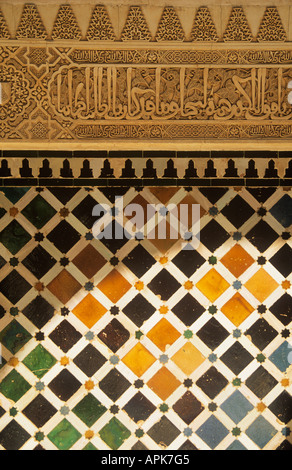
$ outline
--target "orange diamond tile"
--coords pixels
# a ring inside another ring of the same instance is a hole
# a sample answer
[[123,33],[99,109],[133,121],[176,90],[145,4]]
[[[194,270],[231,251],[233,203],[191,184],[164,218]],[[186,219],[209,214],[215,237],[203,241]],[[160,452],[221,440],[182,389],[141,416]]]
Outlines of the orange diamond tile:
[[177,329],[172,326],[165,318],[161,319],[149,332],[147,336],[157,347],[164,351],[171,345],[181,336]]
[[168,203],[169,200],[178,192],[179,188],[171,187],[166,187],[168,188],[162,187],[151,187],[153,188],[149,188],[151,193],[160,201],[164,204]]
[[196,285],[196,286],[212,303],[216,300],[227,290],[230,285],[213,267]]
[[131,288],[131,284],[116,270],[114,268],[97,286],[114,304]]
[[167,219],[165,223],[166,228],[165,232],[165,236],[163,239],[160,234],[163,233],[164,222],[162,222],[158,223],[155,227],[147,236],[149,237],[149,241],[164,255],[168,252],[177,241],[181,238],[179,232],[176,236],[176,238],[170,238],[171,231],[171,227]]
[[181,384],[177,378],[165,367],[162,367],[147,383],[148,387],[156,393],[162,400],[166,400]]
[[72,311],[74,315],[78,318],[89,328],[90,328],[106,313],[107,309],[98,301],[90,294],[88,294]]
[[58,276],[47,285],[48,290],[65,305],[82,287],[79,283],[68,271],[63,269]]
[[205,358],[199,350],[191,343],[187,342],[171,359],[186,375],[191,375],[205,360]]
[[241,245],[237,244],[221,259],[221,263],[236,277],[240,276],[253,264],[255,260],[247,253]]
[[135,374],[140,378],[149,368],[156,360],[156,358],[140,343],[139,343],[130,351],[126,355],[122,360],[125,365]]
[[73,263],[86,277],[91,278],[106,264],[106,261],[100,253],[91,245],[87,245],[73,260]]
[[262,267],[245,283],[245,287],[253,294],[255,298],[262,302],[273,293],[273,292],[279,285]]
[[244,297],[243,298],[241,294],[237,293],[221,308],[222,313],[236,326],[238,326],[255,310]]
[[[179,207],[179,217],[180,215],[180,205],[184,204],[188,206],[188,222],[189,222],[188,226],[189,230],[192,226],[193,210],[192,206],[194,205],[192,204],[198,204],[198,203],[191,195],[187,195],[186,197],[181,200],[178,207]],[[201,218],[206,214],[206,210],[200,204],[200,218]],[[194,219],[193,223],[197,222]]]

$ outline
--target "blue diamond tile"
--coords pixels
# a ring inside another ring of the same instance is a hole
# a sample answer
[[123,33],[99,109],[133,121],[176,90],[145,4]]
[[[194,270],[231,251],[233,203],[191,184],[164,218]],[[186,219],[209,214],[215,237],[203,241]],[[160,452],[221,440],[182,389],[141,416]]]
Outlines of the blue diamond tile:
[[237,451],[247,450],[246,448],[240,441],[236,440],[225,450],[230,450],[234,451],[239,450]]
[[288,228],[292,223],[292,198],[287,194],[286,193],[270,210],[271,213],[274,217],[283,227]]
[[249,401],[242,395],[242,393],[237,390],[221,405],[221,409],[237,424],[254,408]]
[[229,433],[227,429],[216,417],[212,415],[196,432],[196,433],[211,449],[215,449],[220,443]]
[[269,357],[269,360],[282,372],[286,372],[286,371],[290,366],[292,362],[292,347],[286,340],[282,345],[275,350]]
[[249,427],[246,431],[246,434],[259,448],[263,449],[273,437],[277,434],[277,430],[262,416],[259,416]]

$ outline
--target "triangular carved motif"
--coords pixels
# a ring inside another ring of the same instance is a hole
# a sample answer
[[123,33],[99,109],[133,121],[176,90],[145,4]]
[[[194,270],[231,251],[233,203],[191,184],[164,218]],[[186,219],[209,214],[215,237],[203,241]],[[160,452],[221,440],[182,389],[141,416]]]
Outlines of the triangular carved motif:
[[216,29],[209,10],[207,7],[200,7],[197,12],[194,21],[191,33],[190,41],[210,41],[217,42],[219,38],[218,37]]
[[89,26],[86,37],[87,40],[116,40],[116,38],[106,7],[102,5],[96,5],[92,14]]
[[2,12],[0,8],[0,39],[9,39],[10,37],[9,31],[7,25],[7,24],[4,17]]
[[70,5],[61,5],[58,12],[57,17],[54,24],[52,34],[52,39],[63,39],[80,40],[82,36],[79,26],[74,13]]
[[261,23],[257,37],[258,42],[267,41],[286,41],[287,37],[281,18],[276,7],[267,7]]
[[242,7],[234,7],[232,10],[223,38],[224,41],[252,41],[253,37],[246,17]]
[[142,40],[151,41],[152,38],[146,21],[142,11],[139,6],[131,6],[129,10],[128,16],[121,36],[121,41],[134,40]]
[[39,13],[36,5],[32,4],[25,4],[22,13],[19,25],[18,26],[16,34],[16,39],[47,39],[47,33]]
[[158,27],[155,39],[157,41],[185,41],[185,34],[178,16],[174,8],[172,7],[165,7],[162,14]]

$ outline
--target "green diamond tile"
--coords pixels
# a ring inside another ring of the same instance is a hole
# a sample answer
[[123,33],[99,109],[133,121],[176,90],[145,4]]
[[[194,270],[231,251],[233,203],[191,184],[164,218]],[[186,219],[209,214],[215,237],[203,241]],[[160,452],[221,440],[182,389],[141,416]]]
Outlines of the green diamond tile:
[[15,320],[11,321],[0,333],[0,341],[12,354],[16,354],[32,337],[30,333],[26,329],[22,327],[22,325]]
[[108,410],[91,394],[89,394],[84,398],[74,407],[72,411],[89,427],[90,427]]
[[3,192],[8,200],[14,204],[20,200],[30,189],[31,188],[25,188],[19,187],[21,188],[13,187],[9,188],[1,188],[1,192]]
[[77,442],[81,435],[67,419],[63,419],[47,436],[52,443],[60,450],[68,450]]
[[22,210],[22,214],[38,229],[40,229],[56,214],[56,210],[43,198],[39,194]]
[[110,420],[108,424],[101,429],[100,434],[101,439],[113,450],[119,449],[126,439],[130,438],[131,432],[115,417]]
[[54,366],[57,361],[40,343],[22,362],[39,378],[41,378]]
[[16,370],[12,370],[0,383],[0,392],[7,398],[16,402],[32,387]]
[[31,239],[30,234],[14,219],[9,225],[5,227],[0,234],[0,242],[14,255],[18,253]]
[[90,451],[94,451],[99,450],[90,442],[81,450]]

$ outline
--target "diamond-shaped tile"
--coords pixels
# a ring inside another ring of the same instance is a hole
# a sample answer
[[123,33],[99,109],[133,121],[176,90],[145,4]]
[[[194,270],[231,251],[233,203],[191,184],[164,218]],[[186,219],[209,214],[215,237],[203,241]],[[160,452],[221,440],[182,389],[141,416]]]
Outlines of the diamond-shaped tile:
[[12,354],[16,354],[32,337],[32,335],[18,322],[16,320],[12,320],[0,333],[0,341]]
[[219,247],[227,241],[230,236],[226,230],[218,223],[213,219],[205,226],[201,229],[200,234],[200,239],[203,244],[212,252],[216,251]]
[[42,394],[38,394],[22,411],[22,412],[33,424],[39,428],[43,427],[55,414],[57,410]]
[[247,386],[258,398],[263,399],[278,383],[276,379],[261,365],[246,381]]
[[93,209],[98,203],[92,196],[88,195],[80,202],[80,204],[73,209],[72,212],[77,219],[85,225],[88,229],[92,228],[95,221],[96,221],[96,217],[92,216]]
[[214,268],[207,272],[207,273],[196,285],[197,288],[212,302],[218,299],[230,286],[230,285]]
[[71,312],[80,320],[89,328],[90,328],[105,314],[107,310],[95,297],[88,293],[87,295]]
[[205,357],[203,355],[191,342],[188,342],[172,356],[172,360],[186,375],[190,375],[205,361]]
[[47,239],[56,246],[57,249],[62,253],[66,254],[80,239],[80,235],[69,223],[63,220],[47,235]]
[[99,387],[112,401],[116,401],[130,386],[131,384],[118,370],[114,368],[99,382]]
[[47,385],[53,393],[60,399],[66,402],[71,396],[75,394],[81,385],[81,384],[68,370],[64,369]]
[[235,277],[239,277],[254,263],[254,259],[250,255],[240,244],[236,244],[221,258],[221,262]]
[[269,357],[269,359],[280,371],[284,373],[290,367],[292,360],[291,362],[292,354],[292,346],[286,341],[284,341]]
[[67,320],[63,320],[50,334],[49,337],[52,341],[66,353],[73,347],[82,336]]
[[38,245],[22,262],[23,265],[38,279],[40,279],[55,265],[56,261],[42,246]]
[[180,434],[179,429],[165,416],[163,416],[158,423],[151,427],[147,433],[156,443],[163,448],[167,448]]
[[118,302],[128,291],[132,286],[117,270],[113,269],[97,286],[103,293],[105,295],[114,303]]
[[269,261],[284,277],[288,277],[291,274],[292,270],[292,248],[287,244],[285,244],[280,250],[275,253]]
[[172,312],[188,327],[192,325],[196,320],[198,320],[205,311],[205,309],[192,295],[188,293],[172,308]]
[[245,333],[248,338],[261,350],[264,350],[268,345],[278,334],[278,333],[265,319],[261,318],[255,322]]
[[261,220],[246,234],[246,238],[261,252],[265,252],[268,248],[279,236],[272,228],[272,227],[263,220]]
[[15,220],[14,220],[2,230],[0,234],[0,242],[14,255],[18,253],[31,239],[31,235]]
[[109,347],[114,353],[118,351],[126,342],[130,337],[130,333],[117,319],[113,319],[112,322],[107,325],[98,335],[99,339]]
[[139,294],[133,298],[123,309],[123,313],[132,321],[139,327],[141,327],[145,321],[146,321],[152,316],[155,311],[155,307],[146,300],[145,297]]
[[148,387],[156,393],[162,400],[166,400],[181,384],[177,378],[165,367],[162,367],[147,383]]
[[72,411],[89,427],[91,427],[107,410],[105,406],[101,404],[99,400],[93,395],[89,393],[74,407]]
[[54,366],[57,361],[41,344],[37,344],[39,345],[29,353],[22,362],[32,372],[40,379]]
[[209,370],[198,379],[196,383],[203,391],[209,398],[213,399],[228,385],[228,381],[213,365]]
[[164,352],[170,346],[181,336],[177,329],[172,326],[164,317],[148,332],[147,336],[154,344]]
[[13,420],[8,423],[8,425],[3,428],[0,433],[0,443],[7,451],[11,451],[20,450],[21,448],[27,441],[31,436],[16,420]]
[[141,392],[138,392],[124,407],[123,409],[135,423],[139,423],[139,424],[149,418],[149,417],[156,409],[152,402],[144,396]]
[[248,428],[245,432],[250,439],[262,450],[275,435],[276,435],[277,431],[263,416],[259,416]]
[[241,371],[247,367],[254,358],[237,340],[220,358],[221,360],[235,375],[238,375]]
[[200,415],[204,409],[204,407],[200,401],[189,391],[188,391],[173,405],[173,409],[186,424],[190,425],[194,419]]
[[108,424],[101,429],[99,433],[101,438],[112,450],[116,450],[120,448],[123,443],[130,437],[131,433],[116,417],[113,417]]
[[12,270],[9,275],[0,282],[0,291],[14,306],[32,287],[16,270]]
[[172,259],[172,263],[174,263],[187,277],[191,277],[206,261],[204,257],[200,255],[199,251],[193,250],[182,250]]
[[224,401],[222,405],[220,406],[227,415],[237,424],[241,422],[246,416],[249,412],[253,410],[253,406],[242,393],[237,389],[228,399]]
[[160,273],[156,275],[148,285],[148,287],[154,294],[158,296],[164,301],[168,300],[181,286],[179,282],[164,268]]
[[270,308],[269,310],[273,313],[274,316],[286,326],[292,321],[292,297],[288,294],[286,293],[278,299]]
[[106,264],[106,260],[104,258],[93,246],[89,244],[74,258],[72,262],[84,275],[90,279]]
[[80,353],[76,355],[73,361],[80,369],[83,372],[89,377],[91,377],[103,366],[106,361],[106,359],[92,344],[88,344]]
[[60,450],[68,450],[78,441],[81,436],[79,432],[67,419],[63,419],[47,436],[52,443]]
[[287,194],[285,194],[270,210],[271,213],[275,218],[283,227],[288,228],[292,223],[292,198]]
[[141,343],[137,343],[124,357],[122,360],[125,365],[140,378],[151,366],[157,360]]
[[214,318],[212,318],[197,332],[197,336],[212,350],[214,350],[229,336],[229,332]]
[[195,432],[213,451],[220,443],[229,433],[227,428],[213,415]]
[[44,298],[39,295],[24,308],[22,312],[34,325],[40,329],[54,316],[54,309]]
[[222,312],[235,326],[239,326],[242,322],[248,318],[254,310],[254,309],[244,297],[240,294],[236,292],[232,298],[221,307]]
[[63,269],[47,286],[51,293],[65,305],[82,287],[80,284],[67,270]]
[[38,195],[22,210],[22,214],[38,229],[43,228],[48,222],[56,213],[56,211],[44,198]]
[[262,302],[273,293],[275,289],[279,286],[277,282],[262,268],[261,268],[245,283],[245,287],[261,302]]
[[7,398],[16,402],[32,387],[14,368],[0,383],[0,392]]
[[292,418],[292,398],[290,394],[285,390],[267,407],[272,411],[272,412],[278,419],[280,421],[285,424],[291,423],[290,422]]
[[237,194],[225,208],[221,211],[226,218],[238,229],[255,213],[254,209],[241,197]]
[[149,252],[145,250],[141,244],[139,244],[123,259],[123,263],[140,279],[156,262]]

